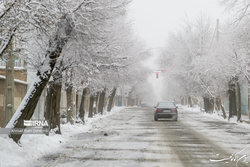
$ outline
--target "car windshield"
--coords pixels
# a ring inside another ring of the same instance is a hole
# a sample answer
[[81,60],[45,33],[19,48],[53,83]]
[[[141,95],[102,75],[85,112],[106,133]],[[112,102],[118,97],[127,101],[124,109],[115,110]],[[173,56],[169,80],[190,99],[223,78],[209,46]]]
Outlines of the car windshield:
[[170,102],[162,102],[158,103],[157,107],[160,108],[175,108],[175,107],[174,103]]

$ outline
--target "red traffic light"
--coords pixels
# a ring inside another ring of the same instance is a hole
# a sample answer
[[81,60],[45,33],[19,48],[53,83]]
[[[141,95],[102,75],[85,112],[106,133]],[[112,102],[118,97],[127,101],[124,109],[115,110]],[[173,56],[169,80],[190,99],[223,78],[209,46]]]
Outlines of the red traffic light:
[[159,72],[156,72],[156,78],[160,77],[159,76]]

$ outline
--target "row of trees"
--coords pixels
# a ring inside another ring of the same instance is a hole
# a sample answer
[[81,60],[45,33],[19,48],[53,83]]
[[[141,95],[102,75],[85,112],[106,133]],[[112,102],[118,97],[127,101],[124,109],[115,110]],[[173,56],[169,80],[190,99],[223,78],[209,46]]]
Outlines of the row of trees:
[[170,94],[178,98],[182,96],[186,96],[191,106],[193,97],[204,102],[205,111],[222,110],[224,119],[227,117],[224,107],[222,103],[222,99],[229,98],[229,119],[234,115],[238,115],[238,121],[241,121],[241,104],[240,85],[245,82],[250,83],[250,78],[249,39],[249,9],[248,11],[249,2],[244,0],[241,1],[225,0],[221,3],[232,10],[232,14],[237,17],[227,23],[221,25],[218,19],[215,24],[207,16],[203,15],[197,18],[195,22],[186,22],[182,29],[179,31],[170,35],[166,47],[163,49],[161,57],[164,66],[168,67],[168,74],[166,82],[169,87],[175,87],[175,89],[168,90]]
[[[98,112],[103,114],[104,102],[105,97],[108,92],[109,100],[108,109],[110,112],[116,89],[121,85],[137,85],[145,80],[147,72],[141,61],[148,57],[149,53],[145,48],[142,42],[137,40],[132,31],[129,22],[126,17],[126,10],[130,0],[85,0],[79,1],[65,0],[61,1],[51,0],[8,0],[0,2],[0,40],[0,56],[7,61],[9,57],[6,51],[11,47],[14,39],[16,44],[14,51],[17,50],[24,56],[29,68],[33,68],[37,70],[33,83],[14,115],[6,126],[8,128],[25,128],[23,124],[23,120],[28,120],[32,117],[38,101],[45,87],[47,87],[46,107],[45,118],[50,120],[50,127],[60,134],[60,105],[61,91],[66,89],[67,99],[67,121],[74,124],[73,113],[72,91],[82,91],[79,115],[83,123],[85,120],[84,99],[87,92],[90,92],[90,100],[89,117],[93,116],[93,109],[94,101],[98,101]],[[10,136],[15,142],[19,142],[22,134],[11,134]],[[146,72],[141,76],[141,71]]]

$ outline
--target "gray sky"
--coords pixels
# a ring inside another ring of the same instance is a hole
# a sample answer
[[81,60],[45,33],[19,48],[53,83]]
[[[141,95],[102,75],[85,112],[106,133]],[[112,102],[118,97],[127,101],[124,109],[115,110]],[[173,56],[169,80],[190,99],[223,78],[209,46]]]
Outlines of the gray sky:
[[182,24],[186,20],[194,20],[201,14],[211,17],[212,23],[216,24],[216,18],[220,19],[224,17],[225,13],[225,8],[219,4],[219,0],[133,0],[129,10],[129,16],[132,20],[134,28],[136,32],[140,37],[146,41],[150,48],[157,48],[163,46],[169,32],[173,32],[177,29],[180,29]]
[[227,12],[225,12],[225,8],[219,4],[219,0],[133,0],[129,10],[129,16],[132,21],[134,29],[136,33],[140,38],[144,40],[154,55],[144,63],[146,66],[152,68],[152,74],[149,78],[149,82],[151,82],[153,86],[154,92],[156,96],[154,99],[156,101],[162,100],[163,85],[162,76],[165,74],[160,74],[160,78],[156,79],[155,74],[155,70],[159,69],[159,68],[156,62],[161,47],[163,47],[167,39],[169,32],[174,32],[182,27],[185,21],[195,21],[196,18],[202,14],[211,18],[211,23],[216,24],[216,19],[219,18],[221,23],[226,17]]

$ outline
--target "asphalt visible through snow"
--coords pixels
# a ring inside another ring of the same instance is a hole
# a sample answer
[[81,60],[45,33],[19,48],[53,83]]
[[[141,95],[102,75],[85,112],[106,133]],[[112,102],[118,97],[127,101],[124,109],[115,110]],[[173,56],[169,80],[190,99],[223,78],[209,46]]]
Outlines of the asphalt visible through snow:
[[[221,160],[231,156],[232,154],[229,150],[221,147],[218,143],[208,139],[201,131],[203,125],[218,124],[214,121],[197,123],[197,127],[193,125],[191,127],[187,122],[192,120],[192,114],[186,113],[179,114],[179,118],[178,122],[165,120],[153,121],[153,109],[147,108],[128,108],[120,112],[114,114],[101,120],[92,131],[72,136],[72,140],[59,150],[54,153],[43,157],[34,162],[34,167],[66,167],[70,166],[85,167],[235,167],[237,163],[229,160]],[[242,163],[238,163],[238,167],[248,166]]]

